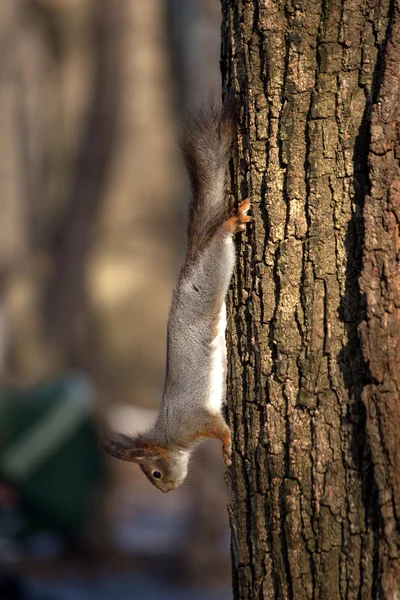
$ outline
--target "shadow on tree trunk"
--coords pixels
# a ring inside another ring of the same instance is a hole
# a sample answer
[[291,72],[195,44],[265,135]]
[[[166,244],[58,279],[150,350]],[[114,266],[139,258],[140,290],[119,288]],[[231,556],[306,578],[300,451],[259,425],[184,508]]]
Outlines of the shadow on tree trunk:
[[389,3],[388,20],[385,37],[379,47],[370,89],[365,89],[367,100],[358,134],[355,141],[353,158],[354,170],[354,202],[355,210],[349,223],[345,239],[345,246],[347,254],[346,281],[346,290],[339,311],[340,316],[346,328],[348,339],[347,345],[338,356],[338,363],[342,371],[345,384],[349,392],[349,412],[348,417],[353,429],[352,443],[350,447],[354,460],[359,466],[362,479],[363,498],[367,522],[374,536],[374,542],[372,582],[372,597],[379,597],[382,592],[380,574],[379,535],[383,523],[379,508],[378,489],[375,478],[372,455],[367,432],[367,418],[366,408],[362,398],[363,391],[373,379],[367,362],[364,357],[360,335],[360,328],[366,317],[365,299],[360,290],[360,279],[363,269],[363,256],[366,240],[364,213],[366,199],[371,190],[369,159],[371,144],[371,120],[373,107],[378,100],[385,74],[387,46],[391,36],[394,14],[394,2]]

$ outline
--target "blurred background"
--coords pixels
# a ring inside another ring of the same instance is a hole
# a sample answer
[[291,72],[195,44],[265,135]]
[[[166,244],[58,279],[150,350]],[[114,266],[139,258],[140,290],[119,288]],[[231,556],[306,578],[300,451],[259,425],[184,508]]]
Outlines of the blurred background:
[[182,116],[211,96],[220,99],[220,4],[218,0],[0,0],[0,171],[1,175],[0,278],[0,599],[32,600],[142,599],[230,599],[229,532],[225,504],[224,467],[218,443],[206,442],[193,458],[187,485],[165,496],[149,483],[137,466],[101,456],[95,434],[103,426],[131,433],[145,429],[155,417],[162,393],[166,348],[166,322],[173,287],[184,248],[188,184],[176,141]]

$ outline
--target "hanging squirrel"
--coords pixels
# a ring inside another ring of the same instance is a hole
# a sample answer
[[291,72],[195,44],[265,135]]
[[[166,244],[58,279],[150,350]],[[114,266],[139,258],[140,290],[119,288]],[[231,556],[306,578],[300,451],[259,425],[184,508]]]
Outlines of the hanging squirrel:
[[103,449],[116,458],[137,463],[148,478],[163,493],[177,488],[186,478],[190,454],[199,442],[207,438],[221,439],[226,466],[231,464],[231,433],[222,413],[225,401],[226,357],[225,331],[226,327],[226,309],[225,300],[234,268],[235,256],[233,235],[244,230],[251,217],[247,216],[250,206],[249,199],[242,201],[235,216],[229,216],[225,195],[226,172],[236,129],[235,109],[232,101],[228,100],[219,112],[211,104],[197,114],[185,129],[181,145],[192,188],[192,196],[189,207],[187,250],[173,295],[167,330],[167,363],[165,384],[159,413],[152,430],[134,437],[115,433],[103,441]]

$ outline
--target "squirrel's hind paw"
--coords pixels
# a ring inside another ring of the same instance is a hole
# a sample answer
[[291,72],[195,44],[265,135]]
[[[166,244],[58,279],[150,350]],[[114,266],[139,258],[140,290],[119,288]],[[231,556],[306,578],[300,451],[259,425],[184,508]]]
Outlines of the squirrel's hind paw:
[[252,217],[248,216],[247,213],[250,209],[251,206],[249,198],[247,198],[239,205],[237,213],[226,221],[225,221],[223,225],[224,229],[233,235],[246,229],[246,224],[252,220]]

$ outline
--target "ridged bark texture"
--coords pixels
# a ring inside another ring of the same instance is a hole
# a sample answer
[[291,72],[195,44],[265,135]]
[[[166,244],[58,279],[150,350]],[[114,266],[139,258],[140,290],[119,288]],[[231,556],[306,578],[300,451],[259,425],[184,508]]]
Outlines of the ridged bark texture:
[[400,331],[398,267],[399,181],[398,161],[399,61],[398,5],[392,0],[222,0],[223,31],[222,66],[225,87],[235,89],[241,105],[240,128],[231,176],[231,191],[237,200],[251,196],[254,222],[238,242],[239,263],[230,295],[228,345],[230,356],[228,384],[229,415],[234,437],[234,461],[229,477],[234,599],[397,599],[399,543],[399,436],[394,434],[400,426],[398,382]]
[[384,61],[381,86],[377,102],[373,107],[371,123],[371,138],[369,152],[370,192],[366,198],[364,211],[365,227],[365,243],[361,289],[366,301],[366,319],[360,326],[363,354],[368,365],[371,383],[365,386],[362,395],[367,411],[366,432],[371,453],[375,480],[379,495],[380,530],[379,541],[379,569],[386,598],[399,598],[400,587],[400,333],[400,165],[400,3],[395,4]]

